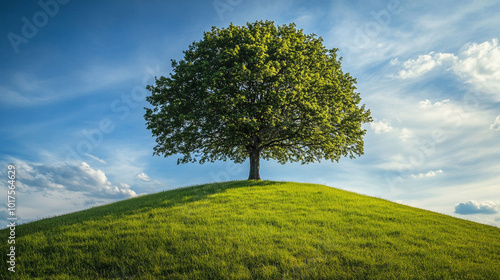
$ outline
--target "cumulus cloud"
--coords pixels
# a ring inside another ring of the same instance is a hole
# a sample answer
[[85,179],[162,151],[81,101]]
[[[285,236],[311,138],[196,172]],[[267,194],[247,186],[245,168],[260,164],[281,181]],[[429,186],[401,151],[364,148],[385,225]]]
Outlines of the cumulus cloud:
[[493,130],[500,130],[500,116],[497,116],[494,122],[490,125],[490,129]]
[[453,65],[453,70],[468,83],[472,83],[480,87],[485,87],[489,89],[498,91],[500,88],[500,49],[497,38],[480,44],[474,43],[470,43],[466,45],[460,55],[460,59]]
[[405,142],[414,137],[414,134],[410,129],[406,128],[398,129],[400,128],[394,128],[389,122],[384,120],[385,121],[372,122],[370,125],[371,129],[374,130],[375,134],[389,133],[394,131],[396,135],[398,135],[400,139],[404,142]]
[[439,107],[450,102],[450,99],[447,99],[433,103],[430,100],[426,99],[424,101],[420,101],[419,103],[419,107],[423,109],[426,109],[435,107]]
[[138,179],[146,182],[152,181],[151,180],[147,174],[143,172],[136,175],[137,180]]
[[433,69],[437,64],[433,57],[430,55],[419,55],[418,59],[405,61],[403,64],[404,69],[398,72],[398,76],[402,79],[411,78],[419,76]]
[[122,184],[114,185],[109,181],[104,172],[99,169],[95,169],[85,162],[76,164],[70,163],[65,163],[57,165],[52,165],[38,164],[26,162],[18,162],[19,182],[25,186],[27,190],[33,191],[48,191],[55,190],[81,192],[87,196],[99,198],[111,198],[120,199],[133,197],[137,196],[136,192],[131,190],[130,186]]
[[[435,68],[444,64],[451,64],[457,60],[457,58],[455,55],[447,53],[436,53],[432,52],[426,55],[419,55],[417,59],[411,59],[403,62],[403,69],[398,72],[397,77],[402,79],[413,78],[420,76],[434,69]],[[394,65],[393,61],[390,63]]]
[[496,204],[492,202],[480,202],[482,203],[472,200],[471,200],[464,202],[460,203],[455,206],[455,213],[458,214],[464,215],[475,214],[495,214],[499,211],[496,210]]
[[416,179],[426,178],[433,177],[439,174],[442,174],[443,172],[443,170],[439,169],[441,170],[432,171],[432,170],[426,173],[413,174],[409,177]]
[[[474,89],[484,92],[497,95],[500,100],[500,47],[497,39],[492,39],[491,41],[487,41],[480,44],[474,43],[468,43],[463,47],[461,52],[457,55],[450,53],[437,53],[433,52],[424,55],[420,55],[415,59],[410,59],[402,63],[402,68],[394,77],[404,79],[415,78],[423,75],[432,70],[443,66],[452,71],[464,82],[472,85]],[[400,64],[397,59],[393,59],[390,63],[392,65]]]
[[412,131],[406,128],[403,128],[401,131],[400,135],[399,136],[402,141],[405,142],[413,137],[414,135]]
[[386,133],[390,132],[394,129],[393,128],[388,122],[384,121],[380,121],[376,122],[372,122],[370,125],[371,127],[375,132],[375,134]]

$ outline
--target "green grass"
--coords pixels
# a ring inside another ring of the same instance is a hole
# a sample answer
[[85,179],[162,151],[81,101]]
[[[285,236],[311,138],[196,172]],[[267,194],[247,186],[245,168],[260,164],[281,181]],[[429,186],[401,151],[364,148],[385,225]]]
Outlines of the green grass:
[[16,273],[7,272],[8,230],[0,231],[2,259],[0,278],[37,279],[313,279],[500,279],[500,229],[345,191],[319,185],[264,181],[258,182],[241,181],[204,185],[168,191],[127,200],[79,212],[22,225],[16,228]]

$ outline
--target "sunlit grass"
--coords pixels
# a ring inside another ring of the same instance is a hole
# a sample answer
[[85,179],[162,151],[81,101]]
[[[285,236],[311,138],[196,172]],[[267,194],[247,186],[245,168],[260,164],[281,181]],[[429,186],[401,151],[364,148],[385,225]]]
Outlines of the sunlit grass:
[[[138,279],[172,278],[177,279],[496,279],[500,279],[500,229],[344,191],[324,186],[298,183],[240,181],[199,186],[169,191],[128,200],[67,215],[39,221],[17,227],[16,234],[16,278],[67,279],[131,278]],[[0,279],[8,274],[6,262],[7,242],[1,242],[3,267]],[[7,240],[8,230],[1,230],[1,238]]]

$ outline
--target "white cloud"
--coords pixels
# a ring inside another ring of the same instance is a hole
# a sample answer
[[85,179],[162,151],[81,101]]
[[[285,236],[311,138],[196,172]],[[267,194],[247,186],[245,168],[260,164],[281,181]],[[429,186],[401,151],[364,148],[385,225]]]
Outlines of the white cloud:
[[464,202],[460,203],[455,206],[455,213],[458,214],[462,215],[479,214],[495,214],[499,212],[496,209],[497,205],[495,203],[491,202],[480,202],[482,203],[472,200],[471,200]]
[[[497,39],[492,39],[491,41],[487,41],[480,44],[474,43],[469,43],[464,46],[462,51],[457,55],[450,53],[437,53],[431,52],[425,55],[420,55],[415,59],[410,59],[402,63],[403,69],[399,71],[395,77],[402,79],[406,79],[419,77],[432,70],[439,67],[444,66],[451,70],[464,82],[472,85],[475,90],[495,95],[497,99],[500,99],[500,47]],[[392,65],[399,64],[397,59],[393,59],[390,63]]]
[[148,182],[151,181],[151,180],[147,174],[143,172],[136,175],[136,177],[137,179]]
[[390,132],[394,129],[393,128],[388,122],[384,121],[380,121],[376,122],[372,122],[370,125],[370,126],[375,132],[375,134],[386,133]]
[[124,183],[120,183],[119,186],[124,189],[129,189],[132,187],[129,185]]
[[409,177],[416,179],[426,178],[433,177],[439,174],[441,174],[444,172],[441,169],[440,170],[432,171],[432,170],[424,174],[425,173],[420,173],[416,175],[414,174],[413,174]]
[[88,157],[89,157],[103,164],[106,164],[106,161],[97,157],[97,156],[92,155],[88,153],[84,154]]
[[[17,181],[17,191],[16,195],[20,198],[18,206],[18,215],[22,217],[25,222],[86,209],[92,207],[110,203],[118,200],[139,196],[129,184],[122,183],[114,184],[109,181],[105,173],[101,170],[94,168],[85,162],[75,163],[61,163],[57,164],[35,163],[25,161],[13,158],[9,158],[9,163],[16,167]],[[0,175],[4,174],[6,177],[6,172],[0,170]],[[0,211],[7,208],[0,206]],[[6,192],[2,195],[6,199]]]
[[150,176],[143,172],[142,172],[138,174],[137,174],[135,178],[134,185],[136,188],[147,193],[153,192],[157,192],[168,188],[167,184],[161,181],[156,179],[152,179]]
[[388,133],[395,131],[397,132],[395,133],[399,133],[399,138],[404,142],[405,142],[414,136],[413,132],[409,129],[407,128],[403,128],[400,130],[391,126],[391,125],[388,121],[384,120],[385,121],[372,122],[370,125],[371,129],[373,129],[375,133],[375,134]]
[[424,101],[420,101],[419,103],[419,107],[423,109],[426,109],[434,107],[439,107],[450,102],[450,99],[446,99],[439,102],[435,102],[434,105],[430,100],[426,99]]
[[406,128],[403,128],[401,131],[400,136],[399,136],[402,141],[405,142],[412,138],[414,135],[412,131]]
[[390,64],[390,65],[394,65],[392,66],[397,65],[401,62],[399,62],[399,58],[395,57],[397,58],[391,59]]
[[111,181],[118,182],[123,182],[132,185],[134,189],[137,193],[151,193],[161,191],[167,189],[172,182],[171,180],[162,178],[159,180],[147,172],[148,168],[147,163],[150,157],[151,153],[149,150],[144,148],[139,145],[133,145],[131,146],[114,143],[111,145],[104,144],[103,148],[107,151],[105,156],[108,164],[104,167],[106,174]]
[[89,197],[122,199],[138,196],[132,189],[131,191],[130,186],[126,187],[122,184],[116,186],[109,181],[104,172],[99,169],[95,169],[85,162],[76,164],[72,163],[65,163],[58,165],[49,165],[18,161],[16,164],[20,175],[18,180],[21,184],[25,185],[27,189],[33,192],[40,191],[67,190],[65,191],[81,192]]
[[465,46],[463,51],[460,54],[460,58],[454,66],[453,69],[455,73],[464,79],[468,83],[472,83],[476,88],[485,90],[492,93],[498,93],[500,89],[500,49],[497,38],[490,41],[484,42],[480,44],[474,43],[470,43]]
[[431,55],[419,55],[418,59],[405,61],[403,64],[404,70],[401,70],[398,74],[399,77],[403,79],[416,77],[421,75],[431,70],[436,66],[436,62]]
[[[445,63],[452,63],[456,61],[456,57],[452,54],[446,53],[436,53],[432,52],[426,55],[419,55],[417,59],[411,60],[412,59],[403,62],[403,70],[398,71],[397,77],[402,79],[413,78],[418,77]],[[390,64],[394,64],[392,60]]]
[[497,116],[494,122],[490,125],[490,129],[493,130],[500,130],[500,116]]

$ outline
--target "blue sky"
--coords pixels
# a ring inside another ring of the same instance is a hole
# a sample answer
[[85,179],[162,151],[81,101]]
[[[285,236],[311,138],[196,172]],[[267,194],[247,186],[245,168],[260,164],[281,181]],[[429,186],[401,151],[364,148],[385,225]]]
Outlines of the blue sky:
[[[323,162],[309,165],[291,164],[281,165],[273,161],[261,161],[262,179],[319,183],[487,224],[500,226],[500,50],[499,44],[500,4],[493,1],[257,1],[231,0],[201,1],[94,1],[42,0],[21,2],[3,1],[0,5],[0,127],[2,135],[0,148],[1,176],[7,178],[7,164],[15,164],[17,171],[18,216],[25,220],[57,215],[143,194],[209,182],[247,179],[249,165],[228,162],[176,165],[177,157],[152,157],[154,141],[143,120],[147,84],[153,84],[154,76],[166,76],[171,72],[170,59],[182,59],[182,51],[213,26],[221,27],[260,20],[272,20],[279,25],[294,22],[306,32],[321,35],[327,48],[339,48],[344,71],[356,77],[363,102],[371,110],[374,122],[366,125],[365,156],[352,160],[344,157],[339,163]],[[0,198],[7,201],[6,187]]]

